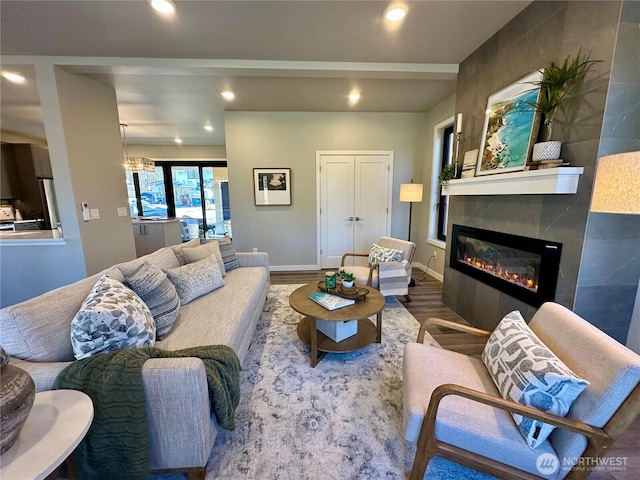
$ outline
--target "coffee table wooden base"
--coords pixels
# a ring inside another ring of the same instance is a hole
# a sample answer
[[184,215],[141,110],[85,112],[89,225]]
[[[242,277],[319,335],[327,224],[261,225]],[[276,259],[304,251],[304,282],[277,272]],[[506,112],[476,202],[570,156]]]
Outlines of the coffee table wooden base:
[[[374,342],[380,343],[378,328],[373,322],[368,319],[358,319],[358,330],[356,334],[339,342],[334,341],[316,329],[316,318],[307,316],[302,319],[298,325],[297,330],[299,338],[307,345],[311,348],[310,357],[312,367],[316,366],[326,353],[345,353],[359,350]],[[382,322],[378,316],[378,325]]]

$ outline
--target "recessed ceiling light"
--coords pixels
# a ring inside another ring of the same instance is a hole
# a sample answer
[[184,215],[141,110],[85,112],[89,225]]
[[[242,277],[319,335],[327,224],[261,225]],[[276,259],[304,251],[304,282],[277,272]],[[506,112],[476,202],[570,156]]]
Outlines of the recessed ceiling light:
[[15,72],[5,71],[3,71],[1,75],[6,79],[14,83],[18,83],[20,84],[25,82],[26,78],[22,75]]
[[408,9],[407,5],[400,3],[394,3],[389,6],[385,9],[384,16],[388,21],[395,22],[403,19],[407,13]]
[[228,90],[224,90],[226,91],[220,92],[224,99],[230,101],[235,99],[235,95],[232,91]]
[[360,100],[361,96],[362,95],[358,92],[353,92],[348,95],[348,97],[349,103],[353,105],[354,104],[355,104]]
[[214,130],[214,128],[210,125],[205,125],[204,128],[206,131],[210,132]]
[[183,142],[183,140],[181,138],[177,137],[174,140],[174,142],[177,144],[182,144]]
[[171,14],[175,13],[176,9],[174,2],[171,0],[149,0],[149,4],[157,11],[164,14]]

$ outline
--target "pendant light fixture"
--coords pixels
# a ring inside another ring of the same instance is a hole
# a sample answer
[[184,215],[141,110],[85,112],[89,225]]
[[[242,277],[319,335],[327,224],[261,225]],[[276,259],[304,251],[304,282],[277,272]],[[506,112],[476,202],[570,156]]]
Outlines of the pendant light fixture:
[[128,156],[127,146],[126,139],[126,133],[125,128],[128,126],[125,124],[120,124],[122,131],[124,150],[124,164],[125,170],[133,173],[150,172],[155,172],[155,163],[153,160],[143,157],[132,157]]

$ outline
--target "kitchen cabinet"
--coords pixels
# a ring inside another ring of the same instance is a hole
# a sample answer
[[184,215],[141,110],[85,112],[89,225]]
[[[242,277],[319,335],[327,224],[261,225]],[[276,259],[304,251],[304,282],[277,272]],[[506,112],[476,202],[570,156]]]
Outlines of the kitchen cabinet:
[[2,157],[8,159],[8,169],[15,168],[15,176],[11,181],[11,185],[13,197],[13,206],[20,211],[24,219],[44,219],[45,229],[50,229],[51,221],[45,193],[40,180],[53,178],[48,149],[28,144],[2,144]]
[[163,247],[180,244],[182,240],[181,235],[181,225],[178,219],[169,219],[165,220],[138,220],[133,222],[133,229],[136,252],[136,256],[139,257],[153,252]]
[[13,152],[10,144],[2,144],[0,154],[0,199],[5,200],[12,200],[18,198],[20,192]]

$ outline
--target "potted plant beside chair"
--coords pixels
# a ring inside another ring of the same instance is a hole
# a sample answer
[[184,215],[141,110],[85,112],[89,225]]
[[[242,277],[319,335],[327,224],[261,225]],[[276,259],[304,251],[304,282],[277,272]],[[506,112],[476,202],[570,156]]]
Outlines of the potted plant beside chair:
[[554,119],[558,109],[562,109],[571,104],[581,93],[581,88],[587,73],[597,60],[590,60],[588,55],[583,55],[580,49],[575,57],[568,56],[560,66],[553,62],[539,70],[542,75],[541,80],[532,83],[540,87],[540,93],[537,101],[525,101],[542,114],[542,124],[538,138],[543,140],[533,145],[532,161],[553,160],[560,158],[561,141],[551,141]]

